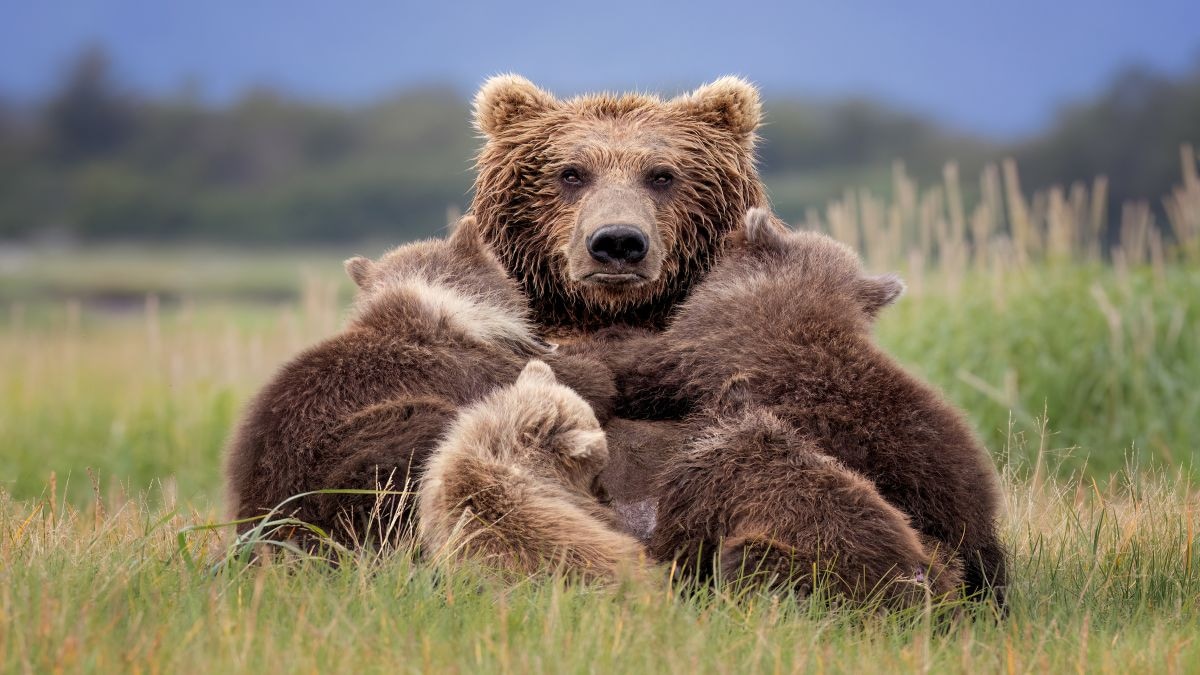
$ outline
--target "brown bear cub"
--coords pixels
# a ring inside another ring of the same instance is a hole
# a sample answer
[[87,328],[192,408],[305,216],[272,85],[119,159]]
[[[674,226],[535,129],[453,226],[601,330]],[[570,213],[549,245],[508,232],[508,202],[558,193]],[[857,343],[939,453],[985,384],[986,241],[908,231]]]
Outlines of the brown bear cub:
[[[725,256],[679,310],[668,331],[645,340],[619,384],[630,414],[649,415],[682,410],[701,411],[719,408],[721,384],[744,377],[751,402],[793,428],[798,437],[771,441],[770,446],[805,445],[810,454],[787,452],[785,463],[761,470],[782,472],[787,462],[808,463],[792,478],[779,474],[771,490],[787,490],[798,503],[815,503],[831,488],[839,495],[873,486],[883,500],[906,516],[930,553],[957,555],[969,594],[990,592],[1002,604],[1006,578],[1005,553],[996,532],[1000,498],[995,467],[961,415],[931,388],[913,377],[874,344],[870,330],[876,314],[900,295],[904,285],[894,276],[866,276],[854,250],[818,233],[787,231],[760,209],[750,209],[743,229],[731,234]],[[657,557],[669,557],[686,548],[689,517],[661,501],[651,551]],[[753,493],[728,494],[731,509],[759,507],[766,514],[783,514],[784,494],[771,499],[747,486]],[[706,444],[743,448],[733,455],[749,463],[753,438],[730,438],[730,422],[722,422]],[[870,482],[863,482],[849,472],[831,483],[820,475],[813,453],[823,454]],[[664,499],[678,489],[689,470],[686,464],[664,477]],[[675,498],[700,508],[710,497],[709,487],[699,486]],[[902,556],[887,552],[896,565],[911,564],[911,538]],[[725,461],[711,468],[732,475],[746,471]],[[827,543],[836,550],[838,530],[823,531]],[[852,543],[854,555],[871,541]],[[853,500],[870,503],[869,495],[856,495]],[[808,471],[814,482],[799,480]],[[778,429],[768,419],[763,428]],[[779,526],[792,524],[780,516]]]
[[345,543],[360,544],[368,540],[392,540],[410,533],[412,500],[406,492],[415,488],[427,458],[460,412],[498,387],[513,383],[531,357],[543,358],[556,369],[561,379],[589,402],[602,422],[608,418],[614,392],[611,373],[600,364],[575,355],[558,357],[535,335],[527,318],[527,302],[479,237],[473,219],[466,216],[448,239],[423,241],[396,248],[376,263],[361,257],[347,261],[346,269],[360,289],[356,312],[344,331],[291,359],[252,402],[228,450],[228,494],[237,518],[263,516],[300,493],[330,488],[372,490],[384,485],[400,495],[316,495],[289,501],[277,511],[321,527]]
[[480,560],[492,567],[527,575],[554,568],[588,579],[612,580],[623,570],[632,572],[645,557],[640,543],[615,529],[614,513],[597,501],[596,486],[608,458],[605,435],[590,406],[572,390],[558,383],[552,370],[543,361],[530,361],[514,384],[496,391],[463,412],[428,461],[419,492],[418,528],[423,551],[432,558]]

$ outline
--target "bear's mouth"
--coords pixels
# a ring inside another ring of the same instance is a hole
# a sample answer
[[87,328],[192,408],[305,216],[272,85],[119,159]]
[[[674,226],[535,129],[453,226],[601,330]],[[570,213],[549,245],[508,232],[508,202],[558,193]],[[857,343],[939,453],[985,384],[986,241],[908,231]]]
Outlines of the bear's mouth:
[[630,272],[621,273],[594,272],[585,276],[583,281],[589,283],[593,283],[606,286],[621,286],[639,284],[647,278],[644,275]]

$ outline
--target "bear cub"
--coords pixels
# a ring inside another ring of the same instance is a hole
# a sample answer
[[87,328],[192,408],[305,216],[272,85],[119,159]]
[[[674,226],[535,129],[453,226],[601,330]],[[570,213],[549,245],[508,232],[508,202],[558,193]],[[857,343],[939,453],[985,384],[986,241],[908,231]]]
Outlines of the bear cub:
[[[371,539],[390,541],[412,534],[413,493],[427,459],[460,411],[498,388],[515,382],[530,357],[540,357],[558,369],[559,378],[589,402],[602,422],[608,419],[615,391],[610,370],[580,356],[558,355],[532,331],[525,298],[479,237],[473,217],[466,216],[447,239],[418,242],[399,247],[375,262],[359,257],[347,261],[346,270],[359,288],[356,312],[342,332],[301,353],[285,365],[251,403],[229,447],[227,460],[228,494],[235,517],[246,520],[273,512],[317,525],[345,544],[360,545]],[[325,488],[375,490],[383,486],[393,494],[295,496]]]
[[638,541],[617,531],[614,512],[597,501],[599,477],[609,458],[604,432],[589,405],[572,390],[558,383],[552,370],[544,362],[532,360],[513,385],[497,390],[463,412],[430,458],[419,492],[418,528],[423,552],[434,559],[451,560],[469,558],[500,569],[528,576],[553,567],[586,579],[613,580],[623,571],[633,572],[645,555]]
[[[947,569],[960,567],[968,593],[991,593],[1001,605],[1006,578],[1005,555],[996,530],[1000,500],[996,468],[959,413],[931,388],[913,377],[874,344],[870,330],[875,316],[904,291],[897,277],[865,275],[855,251],[819,233],[787,231],[761,209],[750,209],[742,229],[731,234],[725,256],[680,308],[666,332],[645,341],[618,380],[627,416],[681,415],[702,416],[720,408],[722,385],[743,378],[749,403],[790,427],[797,436],[783,444],[802,444],[867,481],[848,475],[837,480],[873,488],[885,502],[906,517],[932,557],[952,556]],[[687,503],[671,505],[670,496],[689,471],[683,464],[664,476],[651,554],[670,558],[683,548]],[[799,501],[821,498],[825,483],[781,480],[772,490],[791,491]],[[719,465],[709,470],[742,473],[769,469]],[[750,494],[726,497],[730,504],[755,503]],[[771,434],[792,435],[768,419]],[[777,464],[779,477],[792,470]],[[820,469],[816,458],[803,460]],[[764,475],[762,489],[774,479]]]

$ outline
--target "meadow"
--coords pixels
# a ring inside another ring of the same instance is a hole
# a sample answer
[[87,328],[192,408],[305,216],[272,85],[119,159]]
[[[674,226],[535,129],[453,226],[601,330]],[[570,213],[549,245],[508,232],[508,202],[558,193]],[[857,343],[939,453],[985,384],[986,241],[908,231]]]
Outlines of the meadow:
[[227,558],[232,540],[221,510],[220,451],[241,406],[285,358],[339,327],[351,291],[339,265],[346,251],[256,252],[182,249],[30,250],[0,252],[0,527],[0,667],[9,672],[91,671],[220,672],[231,670],[572,672],[999,671],[1193,672],[1200,667],[1200,555],[1195,546],[1200,507],[1200,185],[1194,153],[1185,147],[1180,187],[1164,201],[1170,223],[1157,223],[1147,204],[1129,204],[1111,229],[1104,224],[1105,181],[1025,196],[1014,164],[989,167],[965,190],[952,164],[940,184],[920,189],[898,164],[889,198],[855,190],[802,222],[860,247],[872,270],[902,272],[911,290],[878,324],[880,344],[964,409],[1002,469],[1007,499],[1004,533],[1013,555],[1011,611],[998,619],[986,607],[940,608],[885,616],[826,609],[819,601],[647,584],[600,590],[542,578],[507,587],[472,571],[443,576],[423,567],[410,551],[358,554],[340,567],[302,558],[249,566]]

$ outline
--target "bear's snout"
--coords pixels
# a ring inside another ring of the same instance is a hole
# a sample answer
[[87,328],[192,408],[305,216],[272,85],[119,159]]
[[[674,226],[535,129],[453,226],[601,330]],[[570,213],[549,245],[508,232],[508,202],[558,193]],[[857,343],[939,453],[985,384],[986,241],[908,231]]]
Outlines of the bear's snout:
[[663,257],[663,243],[657,227],[654,201],[646,191],[624,181],[611,178],[597,183],[583,199],[577,212],[572,239],[568,247],[568,270],[570,278],[592,288],[600,288],[607,292],[623,292],[655,280],[660,276]]
[[587,250],[591,257],[598,262],[635,264],[645,258],[649,248],[649,240],[646,234],[635,226],[621,224],[603,226],[594,232],[587,240]]

